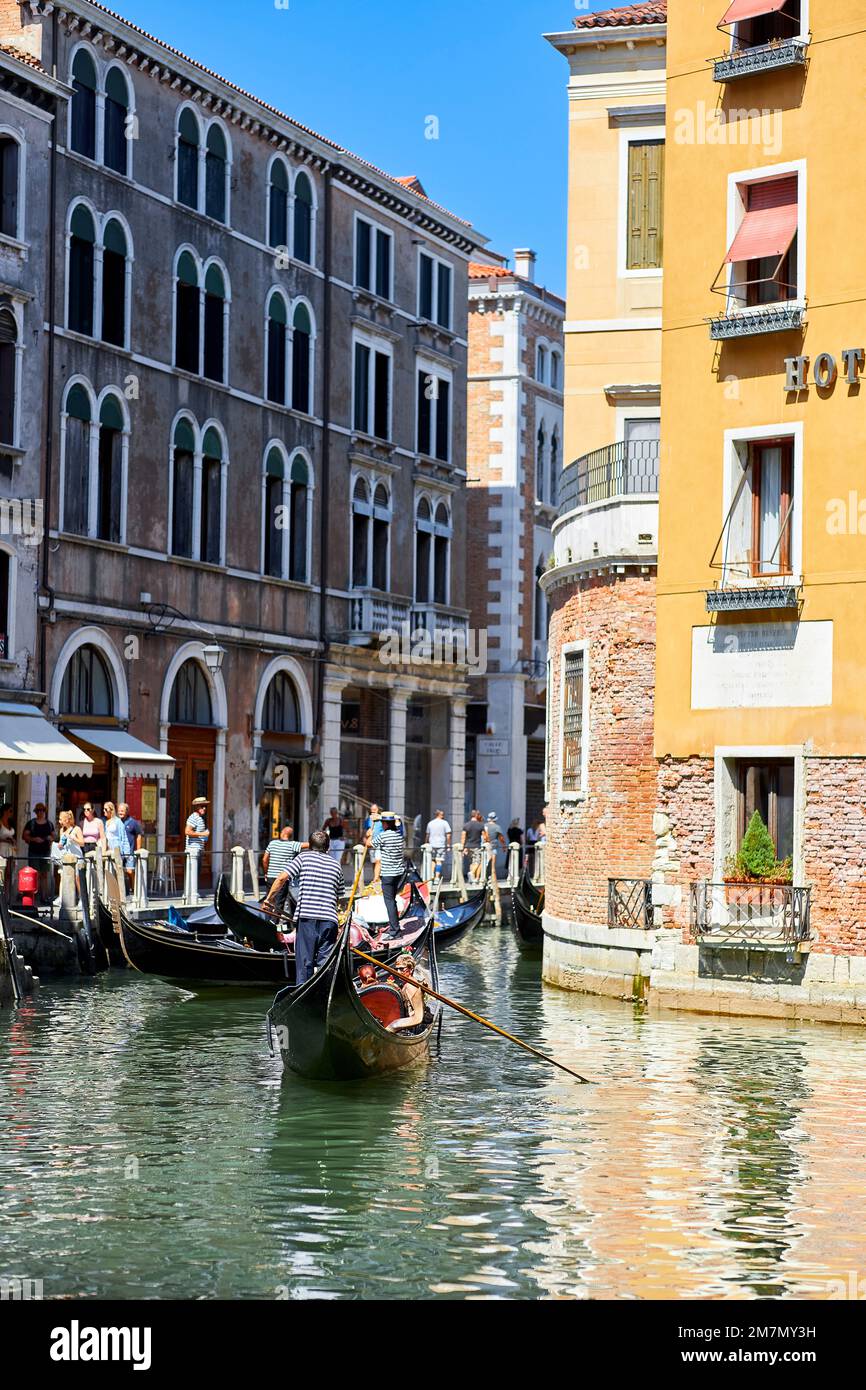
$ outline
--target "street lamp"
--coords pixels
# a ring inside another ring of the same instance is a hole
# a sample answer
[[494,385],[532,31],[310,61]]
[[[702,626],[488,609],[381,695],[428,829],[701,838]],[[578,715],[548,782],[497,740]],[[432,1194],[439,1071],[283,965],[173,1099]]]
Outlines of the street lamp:
[[202,653],[207,666],[210,672],[215,675],[221,671],[226,650],[214,641],[203,647]]

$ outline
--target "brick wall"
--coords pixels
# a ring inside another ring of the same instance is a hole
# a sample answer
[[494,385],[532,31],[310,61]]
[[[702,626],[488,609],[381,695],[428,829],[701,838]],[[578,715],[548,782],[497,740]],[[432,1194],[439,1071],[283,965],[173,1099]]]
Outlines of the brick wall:
[[812,885],[812,924],[820,939],[815,949],[839,955],[866,954],[866,760],[846,758],[806,758],[805,855],[805,881]]
[[656,851],[653,863],[654,876],[668,888],[679,890],[677,903],[663,909],[662,924],[668,927],[679,926],[687,936],[689,924],[690,885],[698,879],[713,879],[714,863],[715,810],[714,797],[714,760],[696,756],[683,759],[664,757],[658,763],[657,807],[654,822]]
[[[649,878],[656,846],[652,823],[656,802],[657,767],[653,747],[653,697],[655,666],[655,573],[597,577],[552,591],[550,644],[552,664],[551,737],[551,792],[546,859],[547,909],[552,915],[580,923],[606,925],[608,877]],[[587,800],[579,803],[559,801],[561,650],[564,643],[586,639],[589,643],[589,755]]]

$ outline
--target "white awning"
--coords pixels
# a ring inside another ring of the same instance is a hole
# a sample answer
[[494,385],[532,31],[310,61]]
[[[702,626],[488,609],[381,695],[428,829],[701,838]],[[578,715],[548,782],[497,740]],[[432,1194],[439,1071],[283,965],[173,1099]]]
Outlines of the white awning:
[[92,774],[93,762],[86,754],[57,730],[35,707],[10,703],[0,703],[0,773],[31,774],[54,774],[64,776],[86,776]]
[[150,746],[126,732],[114,728],[79,727],[68,729],[73,737],[118,759],[120,776],[124,778],[150,778],[172,775],[175,764],[174,759]]

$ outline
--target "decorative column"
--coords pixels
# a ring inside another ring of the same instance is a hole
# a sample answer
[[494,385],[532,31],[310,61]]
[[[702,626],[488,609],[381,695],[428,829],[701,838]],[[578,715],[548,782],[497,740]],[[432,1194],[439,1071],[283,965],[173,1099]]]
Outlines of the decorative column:
[[[406,777],[406,744],[408,691],[395,687],[390,693],[390,707],[389,740],[390,748],[389,761],[388,808],[403,816],[405,815]],[[406,826],[407,844],[410,843],[411,827]]]
[[320,794],[320,823],[325,819],[331,807],[339,804],[340,779],[342,696],[345,683],[341,677],[327,674],[324,681],[322,723],[320,746],[320,757],[322,769],[322,780]]

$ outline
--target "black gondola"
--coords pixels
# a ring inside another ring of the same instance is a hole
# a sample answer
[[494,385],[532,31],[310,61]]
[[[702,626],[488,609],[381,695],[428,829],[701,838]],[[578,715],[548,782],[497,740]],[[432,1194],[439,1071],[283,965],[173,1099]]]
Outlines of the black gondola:
[[475,894],[465,902],[452,907],[439,909],[436,914],[435,937],[437,951],[454,946],[468,935],[483,919],[485,908],[485,894]]
[[[327,963],[301,988],[281,990],[267,1015],[272,1039],[276,1038],[285,1066],[303,1076],[315,1080],[352,1080],[400,1069],[428,1057],[430,1039],[439,1018],[439,1003],[428,999],[423,1023],[413,1031],[390,1033],[383,1021],[403,1010],[402,995],[383,971],[376,983],[360,990],[357,985],[349,930],[345,927]],[[435,989],[439,986],[432,918],[412,949],[418,977]]]
[[544,899],[544,890],[532,883],[525,870],[519,885],[512,892],[512,925],[519,948],[526,953],[537,954],[543,950],[544,938],[541,911]]
[[251,907],[232,896],[226,876],[220,876],[215,893],[215,906],[218,916],[239,940],[249,940],[257,949],[266,951],[281,949],[278,933],[279,926],[277,918]]
[[128,964],[122,949],[119,936],[115,930],[110,910],[101,899],[96,897],[96,916],[98,933],[108,956],[109,963],[112,967],[126,969]]
[[153,921],[134,921],[119,907],[119,937],[126,962],[141,973],[155,976],[167,982],[191,989],[197,986],[234,986],[270,989],[294,981],[295,961],[284,949],[272,952],[251,949],[230,938],[203,937]]

